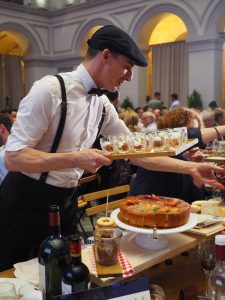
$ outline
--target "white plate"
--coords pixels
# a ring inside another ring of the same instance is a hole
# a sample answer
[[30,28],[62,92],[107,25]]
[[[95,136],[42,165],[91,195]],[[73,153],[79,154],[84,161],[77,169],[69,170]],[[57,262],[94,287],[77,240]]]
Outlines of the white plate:
[[[141,228],[126,224],[121,221],[118,217],[120,210],[121,209],[117,208],[111,213],[111,217],[116,223],[119,227],[128,231],[145,234],[151,234],[153,233],[153,229]],[[197,223],[197,219],[196,215],[191,213],[188,221],[186,224],[179,227],[164,229],[157,229],[157,234],[169,234],[183,232],[188,230],[194,227]]]
[[9,282],[14,284],[17,294],[18,292],[18,291],[20,288],[21,287],[24,285],[29,285],[34,288],[34,286],[26,281],[21,279],[13,278],[0,278],[0,282]]

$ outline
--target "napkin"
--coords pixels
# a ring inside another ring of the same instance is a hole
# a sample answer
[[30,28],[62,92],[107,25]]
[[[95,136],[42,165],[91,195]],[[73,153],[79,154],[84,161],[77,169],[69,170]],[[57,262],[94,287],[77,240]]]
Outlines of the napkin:
[[39,271],[38,258],[35,258],[28,261],[22,262],[21,262],[14,264],[15,271],[14,272],[15,277],[21,279],[28,281],[28,282],[37,286],[38,286],[39,282]]
[[[131,264],[122,251],[120,250],[118,255],[120,266],[121,264],[122,272],[122,277],[128,277],[134,274],[134,270]],[[93,246],[89,246],[88,249],[88,255],[90,262],[90,272],[97,277],[98,277],[98,275],[96,263],[94,251]]]

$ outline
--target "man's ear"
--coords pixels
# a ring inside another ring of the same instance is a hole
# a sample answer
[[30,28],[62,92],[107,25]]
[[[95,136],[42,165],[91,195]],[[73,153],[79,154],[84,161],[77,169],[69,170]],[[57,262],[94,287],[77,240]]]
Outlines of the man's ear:
[[2,134],[5,130],[5,126],[4,125],[0,123],[0,131]]
[[103,63],[107,63],[108,59],[111,57],[111,53],[109,49],[104,49],[102,52],[102,59]]

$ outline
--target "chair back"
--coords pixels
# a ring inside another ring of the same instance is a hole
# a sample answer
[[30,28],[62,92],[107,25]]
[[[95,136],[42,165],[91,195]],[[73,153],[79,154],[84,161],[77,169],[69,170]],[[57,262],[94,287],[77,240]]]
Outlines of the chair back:
[[[98,200],[103,198],[121,194],[121,198],[123,197],[122,194],[127,194],[130,190],[130,186],[128,185],[122,185],[124,186],[120,186],[95,192],[83,195],[82,196],[82,200],[87,203],[89,202]],[[107,203],[102,204],[91,207],[87,207],[85,211],[87,216],[91,216],[96,214],[102,212],[106,211],[106,207]],[[108,210],[110,210],[119,207],[119,203],[124,199],[119,199],[121,200],[117,200],[108,202]]]

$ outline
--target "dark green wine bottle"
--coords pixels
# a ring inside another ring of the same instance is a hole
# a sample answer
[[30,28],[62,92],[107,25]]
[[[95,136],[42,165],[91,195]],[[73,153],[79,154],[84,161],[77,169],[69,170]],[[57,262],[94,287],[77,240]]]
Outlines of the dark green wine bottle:
[[39,250],[39,283],[40,289],[43,294],[43,299],[52,300],[54,296],[61,295],[62,291],[61,286],[62,273],[66,266],[70,263],[70,259],[69,244],[67,240],[61,236],[59,207],[55,205],[49,206],[49,234],[47,238],[41,243]]

